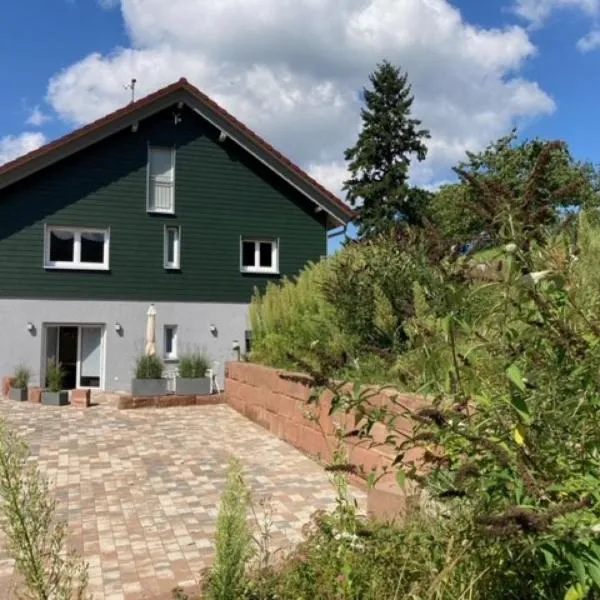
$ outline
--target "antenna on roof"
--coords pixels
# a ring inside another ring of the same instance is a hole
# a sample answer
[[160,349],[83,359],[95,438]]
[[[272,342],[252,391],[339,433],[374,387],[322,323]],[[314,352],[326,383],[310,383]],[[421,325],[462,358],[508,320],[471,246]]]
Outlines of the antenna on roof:
[[131,103],[135,103],[135,87],[138,79],[132,78],[130,84],[126,85],[124,85],[124,89],[129,90],[131,90]]

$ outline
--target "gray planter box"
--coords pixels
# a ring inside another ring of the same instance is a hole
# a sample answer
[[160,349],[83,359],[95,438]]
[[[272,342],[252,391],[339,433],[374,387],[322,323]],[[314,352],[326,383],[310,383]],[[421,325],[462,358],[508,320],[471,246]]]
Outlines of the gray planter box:
[[27,392],[28,392],[27,388],[10,388],[9,395],[10,400],[20,401],[19,402],[27,401],[28,396]]
[[53,392],[47,391],[42,391],[42,404],[50,406],[65,406],[69,404],[69,395],[68,391]]
[[148,396],[159,396],[167,394],[167,379],[132,379],[131,384],[131,393],[133,397]]
[[209,395],[211,391],[211,383],[210,378],[206,377],[202,378],[175,378],[175,391],[176,395],[184,396],[201,395]]

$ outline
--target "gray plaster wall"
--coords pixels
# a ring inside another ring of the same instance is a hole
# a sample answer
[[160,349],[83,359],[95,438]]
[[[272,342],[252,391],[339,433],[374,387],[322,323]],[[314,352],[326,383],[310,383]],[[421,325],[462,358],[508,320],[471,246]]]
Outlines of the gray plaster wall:
[[[143,352],[148,308],[151,302],[127,302],[117,301],[0,299],[0,376],[10,375],[18,364],[24,364],[32,370],[31,385],[39,385],[43,365],[44,324],[92,324],[105,326],[104,348],[105,363],[104,382],[106,391],[129,391],[136,357]],[[237,340],[243,352],[248,308],[248,304],[202,303],[154,303],[157,312],[156,321],[157,354],[163,357],[163,325],[176,325],[178,329],[178,354],[196,349],[205,350],[212,360],[218,362],[218,378],[222,386],[225,362],[238,357],[232,346]],[[115,323],[122,325],[122,333],[117,333]],[[28,331],[28,322],[34,326],[33,332]],[[211,324],[217,328],[216,333],[210,332]],[[172,369],[177,365],[167,364],[167,370]]]

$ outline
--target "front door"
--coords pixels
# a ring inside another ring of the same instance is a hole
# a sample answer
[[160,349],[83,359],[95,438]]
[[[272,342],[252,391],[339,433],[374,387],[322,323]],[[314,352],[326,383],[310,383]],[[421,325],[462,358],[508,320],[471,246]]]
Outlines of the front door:
[[78,351],[78,327],[59,327],[58,338],[58,358],[59,362],[62,366],[64,376],[63,379],[63,389],[69,390],[77,388],[77,373]]
[[61,365],[64,373],[63,384],[63,389],[68,390],[78,388],[100,388],[102,380],[103,332],[103,327],[99,325],[46,325],[45,330],[45,366],[50,361],[58,361]]

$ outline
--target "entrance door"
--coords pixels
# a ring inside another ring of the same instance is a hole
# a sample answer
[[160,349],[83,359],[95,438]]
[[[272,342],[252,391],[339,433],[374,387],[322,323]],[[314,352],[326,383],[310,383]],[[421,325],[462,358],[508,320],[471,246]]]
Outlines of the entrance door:
[[96,325],[47,325],[45,329],[45,338],[46,342],[45,353],[45,366],[51,361],[58,361],[61,365],[64,373],[63,384],[63,389],[88,388],[100,388],[102,380],[103,332],[102,326]]
[[78,327],[59,327],[58,338],[58,360],[62,367],[64,375],[63,378],[63,388],[68,390],[77,388],[77,372],[78,350]]

